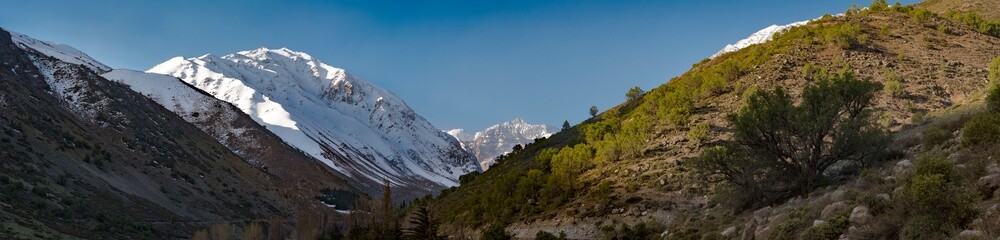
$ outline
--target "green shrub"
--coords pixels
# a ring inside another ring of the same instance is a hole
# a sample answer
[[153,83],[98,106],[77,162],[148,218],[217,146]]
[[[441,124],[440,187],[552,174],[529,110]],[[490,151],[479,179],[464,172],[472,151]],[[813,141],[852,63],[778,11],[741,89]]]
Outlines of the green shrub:
[[483,230],[482,235],[480,239],[483,240],[510,240],[514,238],[505,230],[504,225],[498,223],[494,223],[489,226]]
[[920,8],[912,11],[910,13],[912,17],[916,22],[920,24],[924,24],[934,16],[935,15],[931,12],[925,9]]
[[845,214],[835,216],[824,223],[807,229],[800,235],[799,239],[822,240],[835,240],[847,230],[850,224],[848,216]]
[[996,37],[1000,37],[1000,22],[983,19],[982,17],[977,14],[972,12],[964,13],[956,12],[952,12],[947,15],[949,19],[959,22],[963,24],[967,27],[977,32],[991,36]]
[[1000,113],[1000,86],[994,86],[989,89],[989,92],[986,98],[986,105],[988,110],[993,113]]
[[946,158],[942,153],[925,153],[918,156],[913,167],[915,175],[941,175],[946,180],[953,180],[955,175],[951,161]]
[[554,235],[554,234],[543,231],[537,231],[535,240],[566,240],[566,234],[562,232],[560,232],[559,236]]
[[913,218],[906,222],[901,234],[901,239],[908,240],[940,239],[945,239],[947,236],[946,232],[942,229],[944,225],[943,225],[941,220],[934,216],[926,215]]
[[829,43],[834,43],[843,49],[849,49],[858,44],[863,44],[867,42],[867,36],[862,34],[860,25],[851,23],[837,25],[824,30],[824,39]]
[[1000,139],[1000,117],[998,114],[992,113],[978,116],[965,123],[963,127],[961,144],[966,147],[984,144],[996,144]]
[[794,231],[806,222],[805,221],[804,216],[806,212],[805,209],[795,209],[789,213],[787,220],[783,222],[777,224],[768,239],[783,240],[790,240],[794,239]]
[[885,0],[873,0],[871,4],[869,5],[868,10],[876,12],[889,10],[889,5],[887,1]]
[[707,122],[702,122],[692,126],[687,135],[688,140],[692,142],[696,146],[700,146],[707,136],[710,129],[710,124]]
[[943,143],[952,137],[951,133],[945,130],[935,126],[931,126],[922,132],[922,138],[924,147],[928,149],[932,148],[939,145]]
[[893,97],[898,97],[902,96],[904,92],[904,88],[901,82],[897,80],[889,80],[884,84],[883,88],[883,92]]

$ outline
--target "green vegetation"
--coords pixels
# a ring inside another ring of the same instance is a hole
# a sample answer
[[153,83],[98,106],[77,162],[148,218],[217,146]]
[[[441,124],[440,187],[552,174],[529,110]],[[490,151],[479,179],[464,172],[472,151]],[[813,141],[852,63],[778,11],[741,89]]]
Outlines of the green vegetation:
[[542,231],[538,231],[536,235],[535,240],[566,240],[566,234],[562,232],[560,232],[559,236],[546,232]]
[[848,215],[846,214],[842,214],[834,217],[820,224],[807,229],[800,235],[799,239],[829,240],[835,240],[847,230],[849,226]]
[[906,183],[908,187],[903,200],[908,207],[906,219],[910,219],[904,225],[901,235],[902,239],[934,239],[944,237],[947,232],[942,230],[954,229],[968,223],[978,214],[971,204],[978,196],[970,190],[961,187],[957,181],[957,176],[953,169],[952,164],[944,155],[937,153],[931,153],[919,156],[914,167],[914,174]]
[[700,157],[690,161],[703,174],[720,176],[737,192],[736,209],[743,209],[775,203],[793,196],[809,194],[821,181],[822,174],[830,165],[842,160],[862,162],[878,160],[889,140],[888,136],[874,121],[870,108],[878,83],[856,79],[850,74],[837,74],[803,89],[802,102],[794,106],[792,97],[779,87],[771,91],[758,91],[750,96],[747,107],[730,116],[729,121],[734,135],[732,140],[704,151]]
[[904,92],[903,89],[902,83],[896,80],[889,80],[891,81],[887,81],[883,87],[883,92],[887,94],[894,97],[898,97],[902,96]]
[[994,58],[989,67],[988,79],[989,83],[989,87],[993,88],[997,87],[997,84],[1000,84],[1000,57],[996,57],[998,58]]
[[975,146],[986,144],[993,144],[1000,143],[1000,114],[996,113],[990,113],[978,116],[965,123],[961,140],[961,144],[966,147]]
[[687,135],[688,140],[695,146],[700,146],[707,136],[710,129],[710,126],[708,122],[702,122],[692,126]]
[[1000,22],[983,19],[982,17],[975,13],[967,13],[953,12],[946,15],[951,20],[961,23],[967,27],[977,32],[991,36],[996,37],[1000,37]]
[[595,106],[591,106],[589,109],[589,113],[592,117],[596,117],[596,116],[598,112],[598,108]]
[[637,86],[636,87],[630,88],[626,94],[627,101],[632,101],[640,98],[640,97],[646,92]]
[[480,240],[510,240],[514,238],[505,230],[505,225],[497,223],[495,223],[484,229],[481,236]]

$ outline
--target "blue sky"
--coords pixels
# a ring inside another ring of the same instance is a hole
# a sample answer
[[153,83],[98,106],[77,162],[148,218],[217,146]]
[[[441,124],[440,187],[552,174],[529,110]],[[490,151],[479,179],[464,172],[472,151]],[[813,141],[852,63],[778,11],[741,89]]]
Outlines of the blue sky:
[[209,53],[220,55],[264,46],[272,48],[286,47],[307,53],[397,94],[419,113],[441,129],[461,128],[479,130],[495,123],[521,117],[530,122],[559,126],[564,119],[576,124],[588,117],[587,110],[592,104],[604,109],[622,102],[627,89],[633,86],[650,89],[685,71],[694,63],[714,53],[726,44],[734,42],[766,26],[814,18],[826,13],[841,13],[852,4],[867,5],[870,1],[858,0],[786,1],[380,1],[41,1],[0,0],[0,27],[41,39],[72,45],[111,67],[143,70],[175,56],[193,57]]

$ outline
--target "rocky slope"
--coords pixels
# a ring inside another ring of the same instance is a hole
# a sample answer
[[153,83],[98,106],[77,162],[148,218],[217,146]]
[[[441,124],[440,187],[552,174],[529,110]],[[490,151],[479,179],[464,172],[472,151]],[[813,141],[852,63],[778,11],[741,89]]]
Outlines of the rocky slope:
[[324,207],[314,198],[328,192],[339,190],[349,194],[335,197],[341,201],[330,200],[327,204],[336,206],[337,210],[348,210],[361,192],[355,189],[346,181],[344,176],[329,169],[319,161],[290,146],[231,104],[217,99],[188,85],[179,79],[170,76],[122,69],[116,69],[101,75],[106,79],[127,85],[133,90],[146,96],[165,108],[171,111],[210,135],[248,163],[265,172],[274,176],[280,185],[279,191],[296,200],[296,207],[304,209]]
[[397,187],[398,198],[407,198],[426,195],[447,187],[457,185],[459,175],[481,170],[473,156],[461,148],[459,143],[445,133],[435,128],[392,93],[352,76],[344,70],[330,66],[304,53],[289,50],[260,48],[219,57],[210,54],[194,58],[173,58],[152,68],[148,72],[174,76],[220,100],[229,102],[290,145],[321,161],[329,167],[359,183],[369,192],[376,193],[384,179]]
[[0,30],[0,136],[0,183],[2,187],[0,215],[4,223],[0,235],[12,238],[84,238],[101,239],[174,238],[188,237],[195,229],[204,227],[208,222],[222,220],[243,221],[293,215],[293,203],[281,195],[274,177],[249,164],[205,133],[155,102],[121,84],[106,79],[99,75],[111,69],[67,46],[35,40],[23,35]]
[[519,145],[523,146],[534,141],[535,139],[547,137],[552,134],[545,125],[531,125],[519,117],[514,120],[494,125],[482,131],[471,134],[467,133],[462,129],[455,129],[447,131],[448,134],[453,136],[461,142],[463,148],[467,150],[476,156],[482,169],[486,170],[495,163],[498,156],[509,153],[514,146]]

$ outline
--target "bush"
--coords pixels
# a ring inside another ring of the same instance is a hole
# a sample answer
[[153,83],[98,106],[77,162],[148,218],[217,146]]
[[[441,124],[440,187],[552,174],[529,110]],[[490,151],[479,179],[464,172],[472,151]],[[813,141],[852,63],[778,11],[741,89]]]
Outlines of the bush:
[[883,87],[883,92],[893,97],[899,97],[903,95],[904,91],[902,83],[897,80],[889,80],[891,81],[887,81]]
[[848,216],[845,214],[835,216],[824,223],[807,229],[800,235],[799,239],[824,240],[835,240],[847,230],[849,226],[849,221]]
[[514,238],[505,230],[505,226],[499,223],[494,223],[489,226],[483,230],[482,235],[480,239],[483,240],[510,240]]
[[914,171],[915,175],[941,175],[944,179],[949,181],[954,180],[955,173],[954,172],[952,163],[941,153],[925,153],[918,156],[914,165]]
[[548,232],[540,231],[538,232],[537,232],[535,240],[566,240],[566,234],[562,232],[557,236]]
[[942,229],[943,225],[939,219],[934,216],[918,216],[920,217],[913,218],[906,222],[901,234],[901,239],[908,240],[940,239],[946,239],[948,234]]
[[[801,103],[796,106],[790,95],[780,88],[772,91],[759,91],[748,97],[747,106],[728,118],[733,131],[732,140],[704,151],[700,157],[691,160],[691,164],[703,174],[720,176],[733,187],[748,201],[736,207],[745,208],[775,203],[793,196],[806,194],[823,181],[822,173],[832,164],[841,160],[868,161],[880,159],[890,139],[883,129],[875,123],[870,107],[879,84],[868,81],[858,80],[849,74],[839,75],[807,87],[803,90]],[[805,153],[799,149],[815,149],[819,152]]]
[[910,13],[912,17],[916,22],[920,24],[924,24],[934,16],[935,15],[931,12],[925,9],[920,8],[912,11]]
[[925,149],[929,149],[939,145],[943,143],[952,137],[951,133],[947,131],[942,129],[939,127],[932,126],[922,132],[922,136],[923,144]]
[[889,10],[889,5],[887,1],[885,0],[873,0],[871,4],[869,5],[868,10],[876,12]]
[[849,23],[847,24],[842,24],[825,29],[824,38],[828,43],[835,43],[843,49],[849,49],[856,45],[866,43],[867,41],[867,36],[861,33],[861,26],[857,24]]
[[696,146],[700,146],[707,136],[710,129],[710,124],[707,122],[701,122],[692,127],[689,131],[687,135],[688,140],[692,142]]
[[988,110],[993,113],[1000,113],[1000,86],[995,86],[990,89],[988,94],[986,98],[986,105]]
[[963,127],[961,144],[966,147],[987,144],[996,144],[1000,139],[1000,115],[994,113],[977,116],[965,123]]

